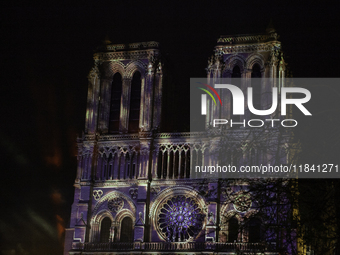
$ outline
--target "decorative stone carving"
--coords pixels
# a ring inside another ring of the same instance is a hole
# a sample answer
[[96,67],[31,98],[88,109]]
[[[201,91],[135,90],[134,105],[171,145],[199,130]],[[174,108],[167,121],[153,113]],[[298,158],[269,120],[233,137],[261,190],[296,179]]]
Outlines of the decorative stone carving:
[[129,191],[129,193],[132,199],[137,199],[138,195],[138,188],[130,188]]
[[198,202],[193,198],[180,195],[179,196],[175,196],[167,200],[159,209],[157,213],[157,221],[160,234],[168,241],[183,241],[194,238],[198,235],[202,228],[205,215],[203,211],[199,206]]
[[157,194],[160,190],[160,187],[158,186],[151,186],[150,190],[153,195]]
[[94,199],[97,201],[100,199],[103,194],[103,191],[101,190],[94,190],[93,193]]
[[115,198],[114,198],[108,201],[108,207],[110,211],[114,212],[118,212],[123,208],[124,204],[124,203],[123,199],[122,199],[118,197],[117,197]]
[[209,215],[208,222],[207,220],[207,225],[215,225],[216,224],[215,217],[214,213],[212,212],[210,212]]

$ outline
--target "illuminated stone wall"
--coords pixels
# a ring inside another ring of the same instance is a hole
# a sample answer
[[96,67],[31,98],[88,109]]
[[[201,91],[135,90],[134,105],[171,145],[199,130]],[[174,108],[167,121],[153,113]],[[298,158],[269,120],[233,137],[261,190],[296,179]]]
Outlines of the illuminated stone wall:
[[[242,192],[247,189],[247,183],[241,180],[232,181],[227,184],[216,179],[197,179],[190,175],[189,167],[193,160],[209,158],[209,153],[218,147],[218,141],[209,138],[195,140],[195,134],[185,133],[161,133],[159,129],[161,121],[162,81],[163,72],[158,42],[148,42],[123,45],[108,44],[101,50],[94,54],[94,66],[89,74],[88,94],[86,115],[85,134],[78,139],[78,165],[75,183],[75,194],[71,214],[70,226],[66,231],[65,254],[78,254],[87,242],[94,245],[102,242],[103,220],[108,218],[110,223],[108,238],[104,243],[126,241],[123,227],[123,219],[130,218],[133,223],[133,243],[169,242],[248,242],[247,230],[237,234],[232,241],[229,219],[234,217],[240,224],[256,214],[256,202]],[[284,76],[284,63],[279,64],[280,44],[274,31],[263,35],[221,37],[215,49],[215,54],[209,61],[207,69],[208,79],[219,77],[230,77],[234,66],[238,65],[243,79],[242,88],[248,86],[252,65],[258,64],[264,77],[273,77]],[[135,72],[140,72],[141,92],[139,119],[139,132],[129,133],[129,120],[132,80]],[[122,91],[120,102],[119,127],[115,132],[110,132],[111,84],[116,73],[120,73],[122,84]],[[207,122],[216,114],[216,109],[210,106]]]

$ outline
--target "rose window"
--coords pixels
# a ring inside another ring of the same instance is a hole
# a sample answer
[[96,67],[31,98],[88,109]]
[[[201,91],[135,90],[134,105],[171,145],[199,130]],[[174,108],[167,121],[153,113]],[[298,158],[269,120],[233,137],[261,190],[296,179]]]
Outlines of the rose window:
[[171,242],[192,240],[198,235],[202,228],[205,215],[202,211],[197,202],[193,198],[182,196],[175,196],[165,202],[159,210],[157,214],[158,214],[158,226],[160,230],[161,234],[167,241]]
[[117,197],[115,198],[114,198],[108,201],[108,206],[109,210],[111,210],[113,212],[117,212],[121,210],[124,205],[124,201],[121,198]]

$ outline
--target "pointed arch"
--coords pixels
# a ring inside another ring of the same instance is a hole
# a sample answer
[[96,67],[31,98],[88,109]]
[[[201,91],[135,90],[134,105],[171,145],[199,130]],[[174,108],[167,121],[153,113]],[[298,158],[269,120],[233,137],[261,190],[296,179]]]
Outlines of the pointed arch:
[[108,74],[107,76],[112,78],[116,73],[120,73],[121,76],[124,77],[125,71],[125,67],[123,63],[119,61],[114,61],[109,63],[109,68],[107,68],[108,72]]
[[[136,220],[135,214],[131,211],[127,209],[120,210],[117,214],[115,218],[115,222],[117,223],[117,239],[123,242],[132,242],[134,241],[133,238],[134,227]],[[126,232],[124,228],[125,227],[126,228],[127,226],[124,226],[123,221],[128,218],[131,219],[131,225],[128,226],[130,228],[129,231]],[[126,237],[132,239],[131,241],[127,240],[126,241]],[[122,238],[123,236],[123,240]]]
[[134,74],[136,71],[140,72],[141,76],[141,79],[145,78],[146,72],[147,67],[146,64],[139,60],[135,61],[134,61],[128,64],[125,70],[125,75],[123,75],[127,78],[132,79]]
[[121,105],[123,98],[123,86],[122,75],[119,73],[121,72],[117,72],[113,75],[112,80],[111,90],[110,111],[109,128],[109,132],[112,133],[119,132],[120,126]]
[[[129,210],[131,210],[131,211],[134,216],[136,212],[136,206],[131,198],[121,192],[116,190],[117,191],[113,191],[105,195],[98,201],[93,210],[92,215],[92,220],[98,222],[97,218],[98,216],[98,212],[99,210],[102,211],[105,204],[108,200],[119,197],[125,200]],[[125,208],[127,207],[125,206],[124,206]]]
[[101,223],[101,221],[105,218],[109,218],[112,222],[114,221],[114,217],[113,217],[111,212],[107,209],[102,209],[104,210],[99,211],[95,217],[93,218],[91,222],[94,223],[99,223],[97,224]]
[[248,70],[252,70],[253,66],[256,64],[258,64],[260,67],[261,71],[263,71],[265,67],[265,63],[263,55],[258,53],[252,53],[246,60],[246,67]]
[[134,223],[131,217],[127,216],[126,217],[125,216],[121,222],[120,241],[123,242],[132,243],[134,240]]
[[100,224],[100,243],[106,243],[110,241],[110,233],[112,222],[112,220],[108,217],[104,217],[106,218],[103,218]]
[[232,71],[235,66],[239,66],[241,73],[243,73],[246,66],[246,62],[245,58],[241,55],[236,54],[228,57],[225,62],[226,62],[226,66],[224,70],[224,72],[227,72],[232,73]]

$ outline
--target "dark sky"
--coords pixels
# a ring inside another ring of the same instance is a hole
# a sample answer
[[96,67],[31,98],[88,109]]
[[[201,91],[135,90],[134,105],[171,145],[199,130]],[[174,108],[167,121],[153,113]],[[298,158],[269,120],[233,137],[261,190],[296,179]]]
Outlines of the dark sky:
[[106,36],[114,43],[124,43],[154,40],[160,42],[162,53],[172,73],[175,87],[179,89],[189,85],[189,77],[204,77],[208,58],[212,53],[218,37],[224,35],[264,32],[271,18],[280,37],[289,67],[295,77],[339,77],[339,8],[326,2],[304,4],[300,1],[110,1],[82,1],[70,3],[66,1],[20,2],[3,3],[0,10],[1,30],[1,109],[0,142],[2,183],[1,187],[0,250],[3,254],[12,250],[19,254],[62,254],[63,228],[68,224],[73,197],[73,186],[76,170],[76,136],[82,132],[84,126],[87,86],[87,75],[93,63],[92,55],[96,47],[100,45]]

